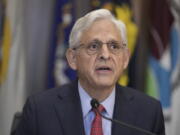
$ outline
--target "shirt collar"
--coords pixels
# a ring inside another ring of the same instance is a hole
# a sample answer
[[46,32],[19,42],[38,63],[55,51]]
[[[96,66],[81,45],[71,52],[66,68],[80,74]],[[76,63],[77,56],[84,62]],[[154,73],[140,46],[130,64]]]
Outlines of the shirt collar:
[[104,107],[106,111],[108,116],[112,118],[113,114],[114,107],[115,101],[115,88],[114,88],[110,95],[102,102],[101,103]]
[[[83,114],[83,117],[87,117],[85,116],[90,112],[91,108],[91,107],[90,103],[92,99],[86,91],[84,90],[79,82],[78,80],[78,89],[80,97]],[[104,107],[108,116],[112,118],[113,114],[115,99],[115,88],[114,88],[110,95],[102,102],[101,103]]]

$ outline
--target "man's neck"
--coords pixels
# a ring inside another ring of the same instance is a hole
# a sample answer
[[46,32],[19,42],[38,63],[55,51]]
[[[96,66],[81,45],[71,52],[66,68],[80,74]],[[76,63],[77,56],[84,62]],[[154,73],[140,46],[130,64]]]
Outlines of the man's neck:
[[104,101],[111,93],[113,90],[115,86],[111,86],[107,87],[106,85],[106,87],[100,86],[102,87],[98,86],[100,87],[94,86],[95,87],[88,85],[83,84],[80,80],[80,84],[82,87],[91,97],[96,99],[100,102]]

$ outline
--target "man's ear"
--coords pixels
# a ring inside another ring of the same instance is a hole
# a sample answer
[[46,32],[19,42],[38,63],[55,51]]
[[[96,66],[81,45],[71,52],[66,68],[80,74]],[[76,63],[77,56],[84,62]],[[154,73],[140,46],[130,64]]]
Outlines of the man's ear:
[[124,56],[124,67],[122,68],[126,69],[129,63],[130,57],[130,50],[128,49],[126,49],[124,53],[125,53]]
[[77,68],[76,61],[76,54],[74,53],[76,53],[73,49],[69,48],[66,52],[66,56],[69,66],[74,70],[78,69]]

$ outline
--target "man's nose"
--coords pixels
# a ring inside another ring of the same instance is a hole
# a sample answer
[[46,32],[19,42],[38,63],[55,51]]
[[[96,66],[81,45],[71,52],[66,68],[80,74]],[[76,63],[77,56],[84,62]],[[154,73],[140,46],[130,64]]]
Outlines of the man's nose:
[[103,58],[104,59],[109,59],[110,55],[110,52],[107,45],[105,44],[103,44],[100,50],[99,54],[101,59]]

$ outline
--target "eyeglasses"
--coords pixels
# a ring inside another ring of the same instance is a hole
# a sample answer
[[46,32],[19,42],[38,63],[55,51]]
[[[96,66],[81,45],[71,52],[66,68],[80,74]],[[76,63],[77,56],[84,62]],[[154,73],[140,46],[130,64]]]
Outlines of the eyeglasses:
[[126,48],[126,44],[124,44],[114,40],[109,41],[105,43],[99,40],[94,40],[90,42],[86,45],[85,44],[81,44],[77,47],[76,47],[72,49],[76,50],[80,48],[84,48],[86,52],[90,55],[93,55],[99,53],[102,48],[103,44],[106,44],[109,51],[114,54],[117,55],[121,53],[123,49],[124,50]]

